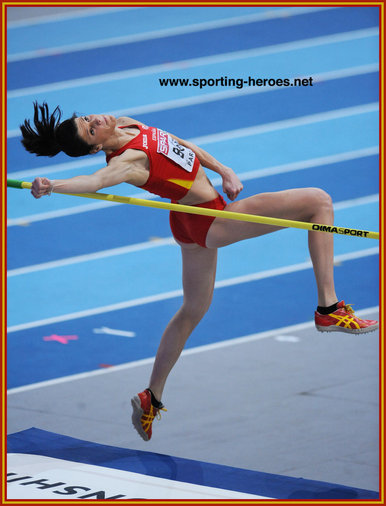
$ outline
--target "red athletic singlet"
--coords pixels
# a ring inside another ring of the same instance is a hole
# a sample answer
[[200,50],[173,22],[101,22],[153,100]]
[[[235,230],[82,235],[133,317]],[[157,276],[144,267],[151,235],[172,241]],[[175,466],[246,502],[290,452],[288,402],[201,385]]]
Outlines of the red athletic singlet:
[[148,181],[141,188],[162,197],[177,201],[183,198],[187,193],[191,187],[195,179],[200,163],[193,151],[186,147],[181,145],[167,133],[159,129],[142,125],[135,124],[133,125],[121,126],[118,128],[126,128],[134,126],[140,130],[139,134],[121,148],[106,157],[107,162],[115,156],[118,156],[128,149],[135,149],[145,152],[149,160],[149,168],[150,172]]

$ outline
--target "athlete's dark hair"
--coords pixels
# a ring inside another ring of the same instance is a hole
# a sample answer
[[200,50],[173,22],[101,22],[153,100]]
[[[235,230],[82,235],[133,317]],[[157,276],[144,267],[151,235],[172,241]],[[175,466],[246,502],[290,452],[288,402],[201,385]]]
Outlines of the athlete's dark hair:
[[41,105],[34,101],[34,120],[35,130],[31,127],[30,120],[25,120],[23,125],[19,125],[23,138],[21,141],[26,150],[39,156],[46,156],[53,157],[61,151],[65,152],[68,156],[75,157],[83,156],[89,154],[93,146],[88,144],[79,136],[75,121],[76,113],[70,118],[60,123],[62,112],[58,105],[50,116],[46,101]]

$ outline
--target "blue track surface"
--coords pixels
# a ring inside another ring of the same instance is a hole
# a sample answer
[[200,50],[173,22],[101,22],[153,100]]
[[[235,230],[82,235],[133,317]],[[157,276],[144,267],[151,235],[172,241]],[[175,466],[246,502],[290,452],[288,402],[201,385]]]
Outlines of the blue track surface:
[[[146,241],[151,237],[169,237],[168,212],[121,205],[115,205],[108,208],[80,214],[75,221],[72,215],[51,220],[50,244],[44,249],[30,250],[27,258],[23,249],[13,251],[8,260],[8,268],[13,269],[66,257],[91,253],[104,247],[113,248]],[[318,185],[330,194],[335,201],[352,199],[378,193],[378,156],[370,156],[328,165],[324,167],[318,166],[306,171],[299,170],[291,172],[291,182],[294,187],[306,187]],[[259,192],[271,191],[271,189],[282,190],[287,188],[287,181],[281,174],[249,181],[244,192],[246,197]],[[9,227],[8,237],[10,245],[24,240],[30,245],[41,228],[41,222],[36,222],[27,227]],[[351,184],[338,187],[334,178],[337,172],[343,180],[351,179]],[[115,228],[110,225],[118,222],[123,234],[117,234]],[[102,225],[105,231],[103,238],[99,235],[99,230]],[[130,220],[129,230],[124,224]],[[22,193],[19,198],[25,199],[26,195]],[[69,200],[69,196],[59,198]],[[58,256],[58,244],[61,248]]]
[[[102,364],[115,365],[154,356],[159,342],[159,334],[155,329],[164,328],[182,302],[182,297],[174,297],[167,300],[104,313],[70,321],[41,326],[13,333],[8,348],[8,362],[17,364],[9,376],[9,388],[27,384],[32,376],[36,382],[67,375],[98,369]],[[313,313],[315,302],[305,295],[315,289],[311,268],[303,271],[248,283],[217,290],[213,304],[203,324],[196,329],[187,343],[187,348],[193,347],[289,325],[309,319]],[[336,280],[343,293],[355,293],[355,304],[359,307],[378,305],[378,294],[373,287],[377,284],[378,274],[376,255],[345,263],[337,270]],[[132,338],[98,334],[93,330],[104,327],[127,329],[136,333],[136,337]],[[53,335],[78,336],[65,346],[58,341],[47,342],[42,339]],[[286,300],[286,310],[278,312],[279,300]],[[220,316],[232,312],[234,319],[224,318]],[[64,295],[59,291],[58,298]]]
[[[266,46],[294,41],[302,34],[302,39],[378,26],[377,8],[352,7],[349,9],[343,8],[304,14],[292,17],[248,23],[231,27],[213,29],[185,35],[178,35],[151,40],[117,45],[110,47],[87,50],[77,52],[75,66],[73,53],[24,61],[22,66],[18,63],[10,63],[8,70],[8,89],[13,90],[19,88],[21,83],[26,87],[41,85],[46,83],[79,78],[106,72],[116,72],[133,68],[170,63],[170,62]],[[48,73],[48,68],[56,70]]]
[[[17,130],[20,123],[32,114],[32,102],[47,100],[50,106],[61,105],[65,116],[77,111],[81,113],[118,111],[197,142],[244,178],[243,196],[293,187],[319,186],[329,192],[337,205],[336,224],[378,231],[378,64],[377,7],[314,8],[165,8],[113,9],[104,15],[8,27],[8,126],[7,155],[9,176],[30,181],[40,174],[54,179],[92,172],[104,165],[103,157],[70,159],[62,154],[52,159],[31,156],[22,148]],[[174,244],[157,244],[153,238],[171,238],[167,212],[122,205],[101,206],[93,201],[62,196],[33,200],[28,192],[9,189],[8,194],[8,389],[154,356],[162,330],[180,304],[180,253]],[[316,297],[311,268],[292,269],[308,260],[306,232],[288,230],[225,248],[219,255],[218,282],[259,274],[261,278],[217,288],[212,307],[187,344],[192,347],[312,320]],[[336,237],[336,254],[343,258],[336,270],[337,293],[358,310],[378,305],[378,269],[377,240]],[[313,86],[278,88],[160,87],[158,78],[222,77],[315,77]],[[135,332],[134,338],[94,333],[101,326]],[[136,188],[121,185],[110,192],[131,195],[142,193]],[[76,336],[66,343],[43,338],[52,336]],[[125,309],[106,310],[107,305],[125,303]],[[19,41],[29,39],[29,53],[23,56],[26,46]],[[130,247],[118,254],[108,250]],[[88,316],[68,314],[86,311]],[[89,255],[105,252],[96,259]],[[56,54],[44,54],[54,47]],[[207,172],[214,181],[218,175]],[[161,299],[149,302],[149,296]],[[231,312],[234,318],[222,318]]]

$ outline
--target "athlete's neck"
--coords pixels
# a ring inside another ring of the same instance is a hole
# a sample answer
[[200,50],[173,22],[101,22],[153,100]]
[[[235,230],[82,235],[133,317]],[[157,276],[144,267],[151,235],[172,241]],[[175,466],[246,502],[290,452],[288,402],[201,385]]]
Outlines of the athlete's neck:
[[135,138],[139,133],[139,129],[134,126],[125,128],[116,127],[113,134],[110,137],[104,144],[102,149],[107,156],[123,147],[129,142]]

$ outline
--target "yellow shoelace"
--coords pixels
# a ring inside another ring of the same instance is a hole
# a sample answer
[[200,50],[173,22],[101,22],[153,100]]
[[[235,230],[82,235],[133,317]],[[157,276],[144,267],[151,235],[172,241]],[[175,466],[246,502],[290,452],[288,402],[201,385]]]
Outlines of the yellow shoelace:
[[161,419],[161,415],[160,411],[167,411],[167,409],[163,407],[158,409],[157,410],[155,414],[154,412],[154,408],[152,404],[149,413],[143,413],[141,420],[142,426],[145,431],[149,430],[155,417],[159,420]]
[[364,321],[362,319],[357,316],[356,316],[351,304],[346,304],[343,306],[346,311],[350,314],[354,316],[352,317],[358,318],[356,319],[361,320]]
[[159,408],[157,413],[156,416],[157,420],[161,420],[162,416],[161,418],[161,415],[160,411],[165,411],[166,413],[167,409],[164,407],[160,407],[162,408]]
[[345,304],[343,307],[346,311],[352,314],[354,314],[353,307],[352,309],[352,304]]

